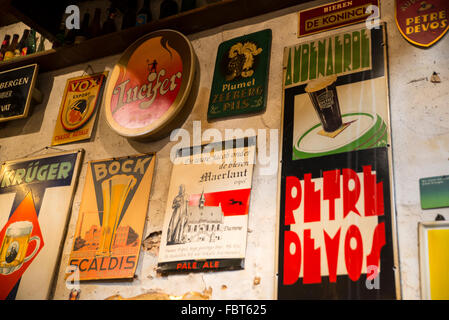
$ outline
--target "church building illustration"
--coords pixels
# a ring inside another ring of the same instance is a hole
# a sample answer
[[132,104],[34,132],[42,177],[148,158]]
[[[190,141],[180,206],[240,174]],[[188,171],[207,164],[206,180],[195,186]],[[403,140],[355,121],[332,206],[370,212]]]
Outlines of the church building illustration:
[[[182,244],[192,242],[213,242],[221,239],[223,230],[224,216],[221,203],[217,206],[205,206],[205,196],[203,191],[197,205],[189,205],[189,200],[185,199],[184,190],[184,186],[180,185],[180,190],[173,202],[173,212],[169,227],[167,241],[167,245],[176,244]],[[183,208],[179,207],[180,202],[184,204]]]

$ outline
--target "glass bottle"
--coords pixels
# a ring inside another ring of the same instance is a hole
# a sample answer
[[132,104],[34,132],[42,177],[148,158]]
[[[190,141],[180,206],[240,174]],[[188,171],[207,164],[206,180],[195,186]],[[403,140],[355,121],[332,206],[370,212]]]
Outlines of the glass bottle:
[[160,9],[160,19],[173,15],[177,14],[178,12],[178,7],[177,3],[173,0],[164,0],[161,2]]
[[41,52],[45,51],[45,46],[44,41],[45,43],[45,37],[41,35],[40,40],[39,47],[38,45],[37,52]]
[[56,38],[52,45],[52,48],[55,48],[63,46],[65,44],[67,35],[68,35],[68,31],[66,27],[66,20],[69,15],[68,13],[64,13],[62,17],[62,19],[60,23],[59,29],[55,37]]
[[78,44],[88,39],[89,27],[90,14],[89,13],[85,13],[83,17],[83,18],[80,30],[79,31],[75,38],[74,43],[77,44]]
[[64,45],[72,45],[74,43],[75,37],[76,37],[79,30],[72,28],[73,29],[69,29],[64,39]]
[[181,12],[183,12],[191,10],[195,8],[196,8],[196,0],[182,0],[181,7],[180,13]]
[[29,37],[30,31],[29,29],[24,29],[22,37],[15,51],[15,56],[23,56],[27,55],[28,48],[27,45],[27,38]]
[[93,38],[98,36],[101,35],[101,20],[100,22],[101,16],[101,10],[100,8],[96,8],[94,13],[94,17],[90,26],[89,31],[89,37]]
[[36,31],[32,29],[31,30],[28,37],[27,38],[26,42],[27,50],[27,54],[32,54],[36,52],[36,45],[37,47],[36,38]]
[[148,0],[144,0],[143,6],[142,7],[138,12],[136,18],[136,25],[142,25],[147,23],[151,21],[152,19],[152,15],[150,7],[150,1]]
[[15,50],[18,44],[19,35],[18,34],[14,34],[11,43],[6,50],[4,57],[4,59],[5,61],[13,58]]
[[111,6],[108,10],[109,14],[107,19],[104,23],[102,29],[102,34],[106,34],[114,32],[118,31],[117,30],[116,26],[115,21],[117,14],[117,10],[115,7]]
[[10,38],[11,38],[9,34],[6,34],[3,41],[1,46],[0,49],[0,60],[1,62],[4,58],[4,55],[10,43]]
[[137,0],[130,0],[126,3],[128,3],[128,5],[122,21],[122,30],[132,27],[136,25],[137,5]]

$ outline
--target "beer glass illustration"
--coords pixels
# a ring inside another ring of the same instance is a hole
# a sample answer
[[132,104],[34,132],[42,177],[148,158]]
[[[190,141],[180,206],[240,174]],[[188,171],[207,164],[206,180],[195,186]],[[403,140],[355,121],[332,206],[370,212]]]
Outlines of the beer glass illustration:
[[103,200],[102,233],[100,238],[99,247],[96,253],[99,256],[110,256],[111,253],[116,231],[120,220],[124,213],[124,206],[130,192],[134,187],[137,181],[134,176],[122,175],[116,175],[102,182],[101,186],[102,190]]
[[[8,226],[0,250],[0,274],[6,275],[14,272],[18,270],[22,267],[23,263],[29,261],[37,252],[40,246],[40,238],[36,236],[31,237],[33,226],[32,222],[28,221],[17,221]],[[36,242],[35,248],[30,255],[26,256],[29,243],[33,241]]]
[[329,76],[310,81],[304,90],[308,93],[313,106],[319,118],[325,132],[334,132],[342,126],[342,119],[338,97],[335,83],[337,79],[337,76]]

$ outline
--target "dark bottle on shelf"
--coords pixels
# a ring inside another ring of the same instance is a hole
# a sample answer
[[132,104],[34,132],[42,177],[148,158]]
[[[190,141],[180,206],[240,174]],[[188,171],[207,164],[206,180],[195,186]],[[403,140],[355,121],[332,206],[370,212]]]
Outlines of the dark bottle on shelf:
[[0,60],[1,62],[4,58],[5,53],[10,43],[10,35],[6,34],[3,41],[1,46],[0,49]]
[[5,53],[4,58],[5,61],[10,59],[14,58],[15,53],[14,53],[16,48],[18,44],[19,34],[15,34],[14,33],[13,38],[10,44],[7,48]]
[[173,15],[177,14],[178,12],[178,7],[177,3],[173,0],[164,0],[161,2],[160,9],[160,19]]
[[152,15],[150,7],[150,1],[148,0],[144,0],[144,2],[142,8],[137,12],[136,21],[136,25],[142,25],[147,23],[151,21],[152,19]]
[[32,54],[36,52],[37,43],[36,42],[36,31],[32,29],[31,30],[26,40],[27,52],[26,54]]
[[56,35],[55,34],[55,39],[52,46],[53,48],[57,48],[62,46],[65,44],[67,35],[68,35],[68,30],[66,27],[66,20],[69,15],[68,13],[64,13],[62,17],[62,19],[60,23],[59,29]]
[[78,44],[88,39],[89,33],[89,25],[90,15],[89,13],[85,13],[82,21],[81,27],[74,40],[74,44]]
[[116,26],[115,21],[117,14],[117,9],[114,7],[110,7],[108,10],[108,17],[104,23],[102,29],[102,34],[106,34],[114,32],[118,31],[117,30]]
[[30,32],[30,30],[28,29],[24,29],[22,37],[15,51],[15,55],[18,56],[23,56],[27,55],[28,49],[27,44],[27,40],[29,36]]
[[89,28],[89,37],[93,38],[98,36],[101,35],[101,20],[100,22],[101,16],[101,10],[100,8],[96,8],[95,10],[94,17],[91,24]]
[[183,12],[191,10],[195,8],[196,8],[196,0],[182,0],[181,7],[180,13],[181,12]]
[[38,45],[37,52],[41,52],[45,51],[45,47],[44,43],[45,41],[45,37],[41,35],[40,40],[39,47]]
[[122,20],[122,30],[132,27],[136,25],[137,5],[137,0],[131,0],[127,1],[128,5]]

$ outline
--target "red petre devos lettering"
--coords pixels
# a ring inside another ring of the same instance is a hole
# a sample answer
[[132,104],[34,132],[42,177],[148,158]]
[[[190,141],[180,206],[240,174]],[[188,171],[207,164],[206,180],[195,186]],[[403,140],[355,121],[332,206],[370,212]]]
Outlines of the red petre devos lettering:
[[[371,243],[365,245],[370,251],[364,249],[362,233],[358,225],[352,224],[347,228],[345,234],[341,225],[336,232],[330,233],[319,222],[336,221],[336,200],[340,200],[341,206],[339,213],[345,220],[351,212],[357,216],[357,220],[384,215],[383,182],[376,183],[376,174],[372,172],[371,166],[363,166],[363,173],[359,174],[351,169],[324,171],[322,177],[322,190],[317,189],[311,174],[305,174],[302,182],[295,176],[286,176],[285,217],[285,226],[303,224],[304,229],[301,235],[294,231],[290,230],[284,232],[284,246],[283,285],[291,285],[296,283],[302,270],[304,284],[321,283],[323,274],[321,268],[321,263],[322,256],[326,256],[329,282],[337,282],[337,270],[340,252],[344,253],[344,263],[348,277],[353,281],[357,281],[361,276],[364,260],[376,276],[379,265],[381,249],[386,243],[384,222],[377,223],[372,234]],[[319,230],[324,239],[321,247],[315,245],[315,240],[312,236],[312,228],[315,232],[318,225],[323,229]],[[303,221],[296,221],[294,213],[302,205]],[[324,216],[322,210],[326,202],[328,206],[328,215]],[[359,204],[363,193],[363,206]],[[341,252],[340,245],[344,246]]]

